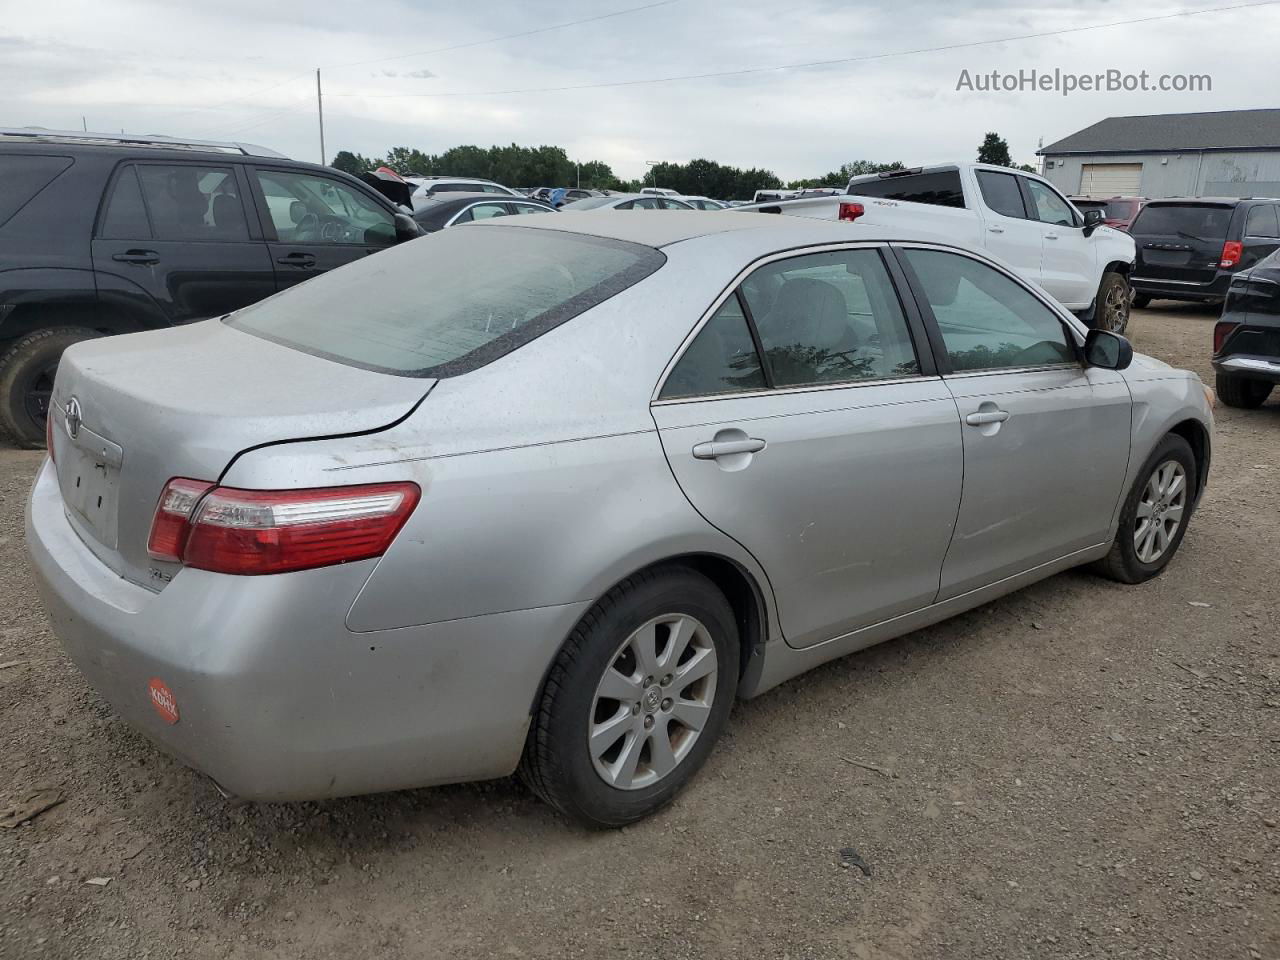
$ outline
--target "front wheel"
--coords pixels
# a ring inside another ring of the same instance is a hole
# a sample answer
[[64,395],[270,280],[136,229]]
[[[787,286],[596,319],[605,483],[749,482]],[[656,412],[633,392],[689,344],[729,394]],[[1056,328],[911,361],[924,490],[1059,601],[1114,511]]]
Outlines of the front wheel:
[[22,448],[39,448],[44,445],[46,420],[57,369],[63,351],[74,343],[99,336],[94,330],[78,327],[53,327],[31,333],[14,343],[0,360],[0,424]]
[[1157,576],[1171,561],[1181,542],[1195,502],[1197,476],[1194,455],[1186,440],[1175,434],[1169,434],[1161,441],[1142,467],[1122,509],[1119,527],[1110,552],[1097,566],[1098,572],[1119,582],[1136,584]]
[[1097,295],[1094,323],[1095,328],[1123,335],[1127,327],[1130,309],[1131,292],[1127,279],[1119,273],[1109,272],[1103,276]]
[[732,609],[713,582],[691,568],[674,566],[633,575],[609,592],[587,614],[571,634],[552,667],[535,710],[519,773],[536,794],[566,815],[592,827],[619,827],[643,818],[666,804],[703,764],[725,725],[738,681],[739,640]]
[[1225,405],[1238,408],[1253,409],[1262,405],[1272,392],[1273,384],[1263,381],[1253,380],[1233,375],[1218,373],[1215,382],[1216,392]]

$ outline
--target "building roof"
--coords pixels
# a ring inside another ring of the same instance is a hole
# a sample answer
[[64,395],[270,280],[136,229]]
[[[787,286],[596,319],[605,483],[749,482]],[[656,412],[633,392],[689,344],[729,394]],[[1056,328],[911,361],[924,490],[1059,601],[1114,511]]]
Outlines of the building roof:
[[1073,153],[1124,153],[1175,152],[1183,150],[1280,148],[1280,109],[1255,109],[1141,116],[1109,117],[1037,151],[1041,156]]

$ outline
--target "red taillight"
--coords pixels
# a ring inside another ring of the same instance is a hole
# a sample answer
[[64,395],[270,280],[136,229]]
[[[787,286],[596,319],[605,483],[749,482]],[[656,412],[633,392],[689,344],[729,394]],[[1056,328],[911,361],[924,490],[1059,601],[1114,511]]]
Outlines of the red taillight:
[[1225,321],[1220,320],[1215,325],[1213,335],[1213,350],[1214,354],[1218,354],[1222,352],[1223,347],[1230,334],[1239,326],[1239,322]]
[[192,512],[201,497],[216,485],[210,482],[175,477],[167,483],[162,493],[154,515],[148,542],[148,554],[155,559],[180,563],[190,529],[190,521]]
[[1230,268],[1235,266],[1240,261],[1243,251],[1243,247],[1242,243],[1233,241],[1224,242],[1219,265],[1222,268]]
[[288,491],[260,491],[217,487],[207,482],[176,478],[167,484],[156,511],[148,544],[150,556],[212,571],[240,575],[273,574],[338,564],[382,556],[420,499],[420,488],[414,483],[393,483]]
[[862,203],[854,202],[840,202],[838,210],[838,220],[851,222],[856,220],[865,213],[865,208]]

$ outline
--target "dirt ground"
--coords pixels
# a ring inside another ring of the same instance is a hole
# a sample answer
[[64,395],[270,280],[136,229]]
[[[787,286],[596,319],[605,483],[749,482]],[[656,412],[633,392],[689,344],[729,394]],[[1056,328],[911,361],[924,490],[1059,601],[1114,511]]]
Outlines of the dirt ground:
[[[1280,396],[1257,412],[1220,409],[1211,486],[1174,563],[1162,578],[1127,588],[1072,571],[938,626],[829,665],[739,707],[707,768],[665,813],[618,833],[589,834],[565,824],[514,780],[293,806],[236,805],[126,727],[77,673],[47,629],[26,569],[21,511],[40,454],[0,450],[0,811],[38,784],[60,791],[66,801],[16,829],[0,829],[0,957],[9,958],[721,957],[800,958],[1280,958],[1280,444]],[[1208,378],[1212,312],[1159,303],[1136,314],[1131,329],[1138,348]],[[840,865],[846,847],[855,848],[872,873]]]

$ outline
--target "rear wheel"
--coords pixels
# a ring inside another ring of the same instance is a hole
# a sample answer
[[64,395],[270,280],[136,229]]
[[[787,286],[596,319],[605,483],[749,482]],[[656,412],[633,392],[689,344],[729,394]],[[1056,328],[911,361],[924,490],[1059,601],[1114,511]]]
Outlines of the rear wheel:
[[1265,402],[1272,392],[1273,384],[1268,382],[1249,379],[1237,376],[1218,373],[1216,377],[1216,391],[1219,397],[1227,406],[1250,409],[1256,408]]
[[712,582],[691,568],[674,566],[637,574],[613,589],[589,611],[568,639],[554,663],[536,707],[519,773],[536,794],[566,815],[592,827],[617,827],[643,818],[669,802],[705,761],[726,722],[738,681],[739,639],[731,607]]
[[1136,584],[1158,575],[1169,563],[1179,547],[1192,511],[1196,492],[1196,466],[1194,456],[1188,442],[1174,433],[1165,436],[1144,464],[1124,504],[1115,540],[1108,555],[1097,564],[1098,572],[1121,583]]
[[1150,295],[1142,293],[1134,293],[1132,300],[1132,307],[1138,309],[1143,309],[1149,306],[1152,299]]
[[81,327],[53,327],[31,333],[15,342],[0,360],[0,423],[19,446],[33,449],[43,447],[45,440],[45,426],[55,377],[62,352],[74,343],[99,336],[94,330]]
[[1127,327],[1129,317],[1131,293],[1127,280],[1122,274],[1109,272],[1103,276],[1097,296],[1094,323],[1096,328],[1123,335]]

